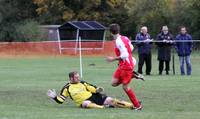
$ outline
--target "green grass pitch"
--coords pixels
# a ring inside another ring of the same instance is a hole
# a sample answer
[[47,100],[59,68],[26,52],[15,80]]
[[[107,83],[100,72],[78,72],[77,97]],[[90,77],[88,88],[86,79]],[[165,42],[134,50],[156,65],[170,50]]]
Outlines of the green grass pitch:
[[[156,55],[153,56],[153,63],[152,76],[145,76],[146,81],[145,82],[133,80],[130,85],[135,91],[138,97],[143,103],[144,109],[139,112],[127,109],[116,108],[104,109],[83,109],[76,107],[74,103],[68,98],[65,103],[60,105],[53,102],[46,96],[46,92],[48,89],[55,88],[58,92],[68,79],[68,72],[74,70],[79,70],[79,59],[76,57],[54,57],[32,58],[0,58],[0,119],[199,119],[200,117],[200,53],[196,53],[192,55],[193,72],[191,76],[180,76],[178,58],[176,55],[176,75],[172,75],[172,70],[169,76],[164,75],[160,76],[158,75]],[[83,57],[83,79],[89,82],[105,88],[105,92],[110,96],[129,101],[127,97],[120,86],[115,88],[110,85],[112,75],[116,67],[116,63],[109,63],[105,62],[104,57],[88,57]],[[96,66],[89,66],[90,63],[94,63]]]

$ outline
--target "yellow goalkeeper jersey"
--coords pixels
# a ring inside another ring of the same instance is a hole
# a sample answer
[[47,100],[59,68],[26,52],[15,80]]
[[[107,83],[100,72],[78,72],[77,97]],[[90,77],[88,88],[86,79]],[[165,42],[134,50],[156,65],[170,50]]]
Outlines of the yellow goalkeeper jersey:
[[80,106],[82,103],[82,102],[86,100],[92,96],[92,93],[96,93],[96,86],[90,84],[84,81],[82,81],[80,82],[75,84],[69,83],[66,84],[63,88],[60,93],[60,95],[59,95],[54,99],[57,103],[62,104],[65,100],[68,96],[69,97],[78,105],[76,106]]

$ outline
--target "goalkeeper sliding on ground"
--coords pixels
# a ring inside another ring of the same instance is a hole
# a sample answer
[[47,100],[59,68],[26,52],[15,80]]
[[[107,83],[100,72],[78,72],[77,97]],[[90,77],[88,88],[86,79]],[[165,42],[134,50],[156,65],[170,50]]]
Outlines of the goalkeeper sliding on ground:
[[49,89],[47,93],[48,97],[49,97],[58,103],[61,104],[64,102],[67,97],[70,97],[77,105],[78,106],[82,108],[99,108],[112,107],[116,107],[125,108],[134,109],[133,105],[131,103],[124,101],[117,100],[105,95],[106,94],[102,94],[103,90],[103,88],[97,87],[88,83],[84,81],[80,81],[79,73],[75,71],[76,72],[70,72],[69,75],[69,83],[66,84],[61,91],[59,95],[57,95],[55,90],[53,89]]

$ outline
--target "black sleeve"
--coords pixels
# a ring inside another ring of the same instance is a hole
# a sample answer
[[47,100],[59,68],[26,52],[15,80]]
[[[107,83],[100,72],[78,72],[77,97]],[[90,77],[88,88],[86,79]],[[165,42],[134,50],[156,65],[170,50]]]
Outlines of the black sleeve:
[[[158,34],[156,39],[157,41],[161,41],[162,40],[160,34]],[[164,44],[161,42],[156,42],[156,44],[159,48],[160,47]]]

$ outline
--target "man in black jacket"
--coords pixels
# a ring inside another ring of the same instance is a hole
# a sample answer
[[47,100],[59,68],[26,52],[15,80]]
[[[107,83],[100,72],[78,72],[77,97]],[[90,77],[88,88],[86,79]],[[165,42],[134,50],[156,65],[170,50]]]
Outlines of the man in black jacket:
[[159,69],[159,75],[162,75],[163,70],[164,66],[164,62],[166,67],[167,68],[165,68],[167,76],[169,73],[170,66],[171,54],[171,47],[173,43],[173,38],[172,34],[169,33],[168,28],[167,26],[163,26],[162,29],[161,34],[160,32],[157,36],[157,40],[158,42],[156,43],[158,47],[158,53]]

